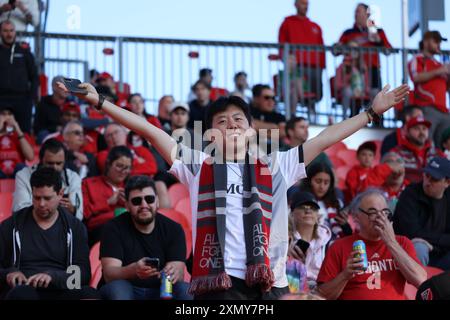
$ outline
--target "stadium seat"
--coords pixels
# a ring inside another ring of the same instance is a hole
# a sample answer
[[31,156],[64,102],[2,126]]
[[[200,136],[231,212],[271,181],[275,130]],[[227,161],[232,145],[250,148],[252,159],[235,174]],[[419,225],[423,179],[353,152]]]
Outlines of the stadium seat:
[[192,248],[192,224],[190,220],[182,213],[173,209],[169,209],[161,208],[157,211],[160,213],[181,225],[185,233],[186,243],[186,258],[188,258],[191,252]]
[[0,193],[0,223],[7,219],[8,218],[12,215],[13,197],[13,193]]
[[168,191],[172,206],[174,209],[178,201],[179,201],[184,198],[189,197],[189,191],[184,185],[180,183],[176,183],[169,187]]
[[335,144],[326,149],[325,152],[329,157],[337,154],[338,151],[342,150],[346,150],[348,149],[346,145],[342,142],[339,142]]
[[89,284],[91,288],[97,289],[97,287],[102,277],[102,270],[101,263],[92,273],[90,284]]
[[[405,298],[408,300],[415,300],[417,289],[412,285],[408,283],[406,283],[404,291]],[[438,268],[429,266],[425,266],[425,269],[427,273],[427,279],[429,279],[435,276],[444,272],[443,270]]]
[[100,256],[100,242],[98,242],[91,248],[89,257],[90,261],[91,271],[91,277],[94,277],[94,274],[99,266],[101,267]]
[[356,154],[357,153],[356,150],[351,149],[347,149],[345,150],[339,150],[336,155],[346,163],[347,165],[352,166],[359,164]]
[[182,199],[178,201],[178,202],[174,208],[175,210],[184,214],[190,223],[192,219],[192,213],[190,199],[189,197],[186,197]]
[[381,151],[382,141],[380,140],[374,140],[371,142],[374,142],[376,144],[377,150],[375,157],[375,161],[374,164],[376,165],[380,163],[381,159]]
[[353,167],[350,165],[344,165],[346,166],[342,166],[335,169],[336,178],[338,182],[338,188],[342,190],[345,189],[345,181],[348,171]]
[[341,166],[346,166],[346,162],[344,161],[340,158],[335,155],[331,155],[333,156],[329,156],[329,158],[332,163],[334,168],[343,167]]
[[15,189],[15,179],[1,179],[0,182],[0,193],[13,193]]

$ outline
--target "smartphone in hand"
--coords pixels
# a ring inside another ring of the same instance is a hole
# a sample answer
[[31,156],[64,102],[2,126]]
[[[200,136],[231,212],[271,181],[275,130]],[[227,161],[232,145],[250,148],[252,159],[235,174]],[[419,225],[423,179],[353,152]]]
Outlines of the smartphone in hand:
[[159,270],[160,267],[159,266],[160,263],[159,258],[150,258],[148,257],[144,259],[144,261],[145,265],[153,268]]
[[84,89],[78,87],[81,83],[81,81],[77,79],[67,78],[63,78],[64,85],[65,85],[68,90],[72,93],[74,93],[86,95],[88,94],[88,90]]
[[296,246],[300,248],[305,255],[306,255],[306,253],[310,245],[311,244],[306,241],[301,239],[299,239],[296,244]]

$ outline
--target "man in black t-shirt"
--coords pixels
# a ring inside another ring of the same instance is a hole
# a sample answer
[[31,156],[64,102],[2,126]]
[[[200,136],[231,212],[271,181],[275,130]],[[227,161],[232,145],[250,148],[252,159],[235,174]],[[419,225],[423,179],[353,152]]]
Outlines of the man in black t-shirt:
[[33,205],[17,212],[0,226],[0,290],[8,300],[38,300],[59,299],[63,300],[96,299],[99,295],[96,290],[89,287],[90,275],[89,252],[86,229],[81,222],[59,205],[64,193],[62,186],[61,174],[52,168],[44,167],[35,171],[31,176],[30,182],[32,190]]
[[[106,283],[101,289],[102,298],[112,300],[151,300],[160,299],[161,272],[165,272],[173,284],[173,299],[184,300],[193,299],[187,294],[188,284],[183,281],[184,277],[186,250],[186,243],[183,229],[179,224],[162,215],[157,213],[158,207],[158,199],[155,192],[154,182],[146,176],[135,176],[130,178],[125,187],[125,195],[127,212],[109,222],[105,227],[101,243],[100,254],[104,279]],[[158,259],[160,267],[146,263],[147,258]]]

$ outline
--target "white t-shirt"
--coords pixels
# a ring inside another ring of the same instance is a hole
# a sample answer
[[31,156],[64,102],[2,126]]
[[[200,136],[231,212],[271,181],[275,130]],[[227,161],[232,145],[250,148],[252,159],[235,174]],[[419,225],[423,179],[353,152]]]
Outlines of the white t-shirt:
[[[271,156],[265,157],[261,160],[268,164],[272,178],[272,212],[271,231],[269,245],[269,253],[271,268],[275,277],[274,287],[282,288],[288,285],[286,274],[286,262],[288,247],[288,220],[289,212],[287,198],[287,189],[306,176],[305,166],[303,162],[303,150],[301,146],[285,152],[276,152]],[[236,177],[240,171],[239,166],[227,166],[227,187],[230,193],[227,192],[227,209],[225,249],[224,257],[226,270],[229,275],[244,279],[246,270],[246,252],[242,216],[242,195],[231,194],[232,181],[237,185],[242,185],[242,177]],[[192,233],[193,244],[195,244],[196,236],[197,210],[201,164],[210,156],[202,152],[180,145],[181,152],[180,159],[175,160],[169,172],[175,176],[189,189],[192,213]],[[235,167],[239,170],[233,171]]]

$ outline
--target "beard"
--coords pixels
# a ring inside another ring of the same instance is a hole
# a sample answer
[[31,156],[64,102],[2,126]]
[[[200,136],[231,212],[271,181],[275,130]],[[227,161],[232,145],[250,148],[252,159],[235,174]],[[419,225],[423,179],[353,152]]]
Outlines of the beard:
[[152,216],[143,218],[139,216],[139,215],[141,211],[138,211],[137,214],[132,216],[134,222],[139,225],[142,226],[147,226],[151,224],[154,220],[155,216],[155,214],[151,209],[150,211],[151,215]]

